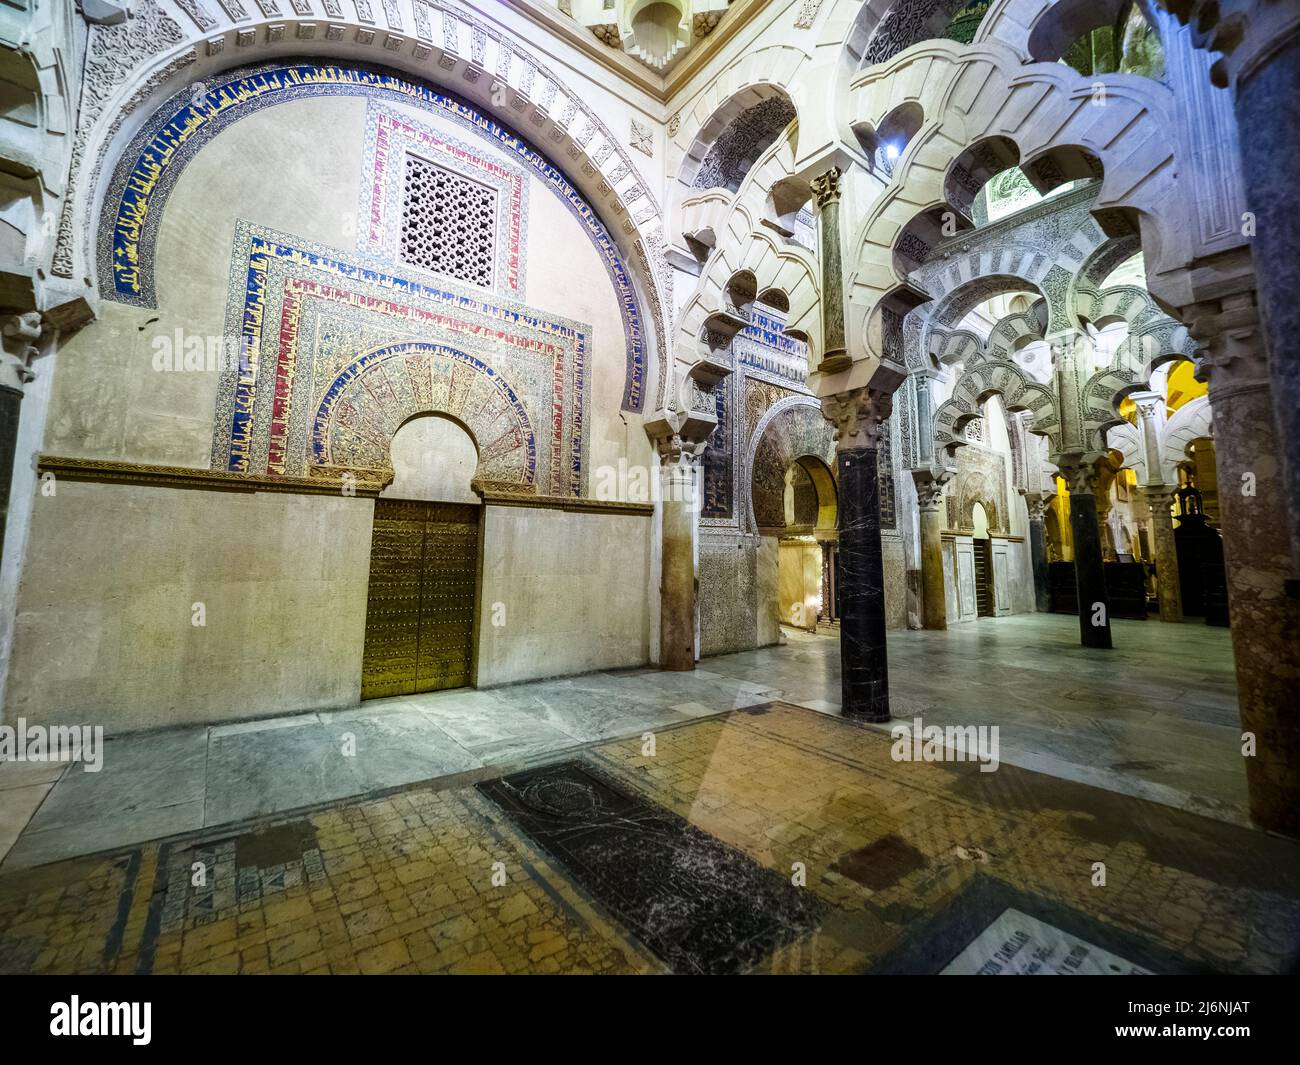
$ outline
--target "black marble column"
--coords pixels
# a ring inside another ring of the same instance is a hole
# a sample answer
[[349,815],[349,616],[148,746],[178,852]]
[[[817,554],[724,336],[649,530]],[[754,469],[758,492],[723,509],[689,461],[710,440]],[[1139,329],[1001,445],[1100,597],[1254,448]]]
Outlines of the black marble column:
[[0,385],[0,545],[4,542],[11,491],[21,404],[23,393]]
[[838,451],[839,487],[839,540],[840,616],[843,716],[872,721],[885,721],[890,718],[886,642],[883,557],[881,544],[877,447],[846,448]]
[[1035,607],[1038,612],[1050,612],[1051,608],[1049,575],[1044,517],[1045,504],[1038,501],[1031,501],[1029,507],[1029,536],[1035,597]]
[[1086,647],[1112,648],[1109,605],[1107,596],[1095,497],[1088,493],[1076,493],[1072,491],[1070,498],[1071,526],[1073,537],[1081,644]]

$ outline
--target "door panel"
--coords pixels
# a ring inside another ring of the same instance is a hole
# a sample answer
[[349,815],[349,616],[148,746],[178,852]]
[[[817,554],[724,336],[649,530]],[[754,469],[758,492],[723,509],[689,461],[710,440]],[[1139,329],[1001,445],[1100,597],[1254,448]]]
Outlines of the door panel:
[[992,570],[990,543],[988,539],[979,539],[974,542],[974,553],[975,587],[977,606],[978,617],[994,616],[991,591],[991,568]]
[[401,509],[393,505],[381,506],[384,501],[377,501],[372,541],[363,663],[362,698],[414,693],[421,606],[421,575],[424,536],[421,515],[412,508]]
[[959,614],[958,620],[963,622],[975,619],[977,615],[977,605],[974,550],[973,542],[964,538],[958,538],[954,544],[954,548],[957,567],[957,583]]
[[993,585],[995,613],[999,617],[1008,615],[1013,611],[1009,591],[1009,575],[1011,571],[1011,563],[1009,546],[995,542],[993,546]]
[[[425,526],[424,556],[416,691],[427,691],[464,686],[470,682],[478,545],[477,508],[446,505],[431,511]],[[466,519],[465,511],[469,511],[472,521]]]
[[373,532],[361,698],[366,699],[462,686],[470,682],[477,569],[478,507],[377,499]]

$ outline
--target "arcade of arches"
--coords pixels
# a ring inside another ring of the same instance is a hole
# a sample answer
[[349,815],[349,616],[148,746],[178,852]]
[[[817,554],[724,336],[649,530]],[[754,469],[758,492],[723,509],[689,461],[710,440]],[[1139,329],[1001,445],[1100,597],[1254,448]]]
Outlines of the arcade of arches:
[[[820,906],[851,910],[821,967],[916,969],[885,898],[958,853],[1123,934],[1091,948],[1137,969],[1285,970],[1300,945],[1300,425],[1298,224],[1289,201],[1300,169],[1300,14],[1283,0],[662,0],[437,1],[16,0],[3,10],[0,437],[0,733],[0,968],[75,970],[89,958],[15,932],[31,867],[170,843],[156,870],[268,817],[313,825],[320,847],[248,867],[269,900],[265,866],[298,869],[276,891],[339,883],[333,847],[373,802],[476,825],[488,806],[554,861],[552,892],[594,898],[614,874],[550,837],[538,818],[580,795],[648,804],[735,851],[734,883],[824,858]],[[538,897],[449,896],[437,919],[503,930],[475,946],[346,936],[269,968],[442,968],[733,971],[802,966],[791,945],[821,918],[776,887],[745,948],[712,954],[613,907],[624,954]],[[995,869],[999,856],[1079,854],[1078,824],[1110,820],[1088,840],[1122,842],[1168,878],[1099,904],[1056,866]],[[196,902],[169,895],[148,952],[161,969],[257,965],[192,949]],[[975,797],[969,838],[884,813],[918,787]],[[20,755],[24,734],[79,735],[103,729],[103,773]],[[966,777],[930,778],[957,731],[1001,736],[1001,753]],[[922,717],[950,729],[935,758],[900,759],[887,740]],[[1204,869],[1231,860],[1250,902],[1218,896],[1232,918],[1176,920],[1227,887]],[[1013,816],[981,782],[992,767],[1047,795]],[[1184,867],[1152,841],[1166,829],[1205,854]],[[228,889],[218,880],[211,912],[246,901],[243,859]]]

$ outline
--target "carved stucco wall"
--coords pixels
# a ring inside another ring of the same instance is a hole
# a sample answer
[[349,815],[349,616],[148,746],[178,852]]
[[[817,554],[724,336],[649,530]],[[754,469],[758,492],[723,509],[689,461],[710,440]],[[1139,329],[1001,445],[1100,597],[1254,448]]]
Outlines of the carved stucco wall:
[[281,56],[332,56],[404,71],[468,97],[484,112],[517,129],[560,159],[622,250],[645,308],[647,340],[654,355],[647,364],[649,402],[659,403],[668,384],[658,367],[663,364],[672,303],[672,273],[663,256],[662,220],[649,162],[637,164],[630,133],[616,133],[598,114],[573,71],[558,72],[499,27],[480,19],[472,7],[452,0],[390,0],[352,4],[337,0],[293,0],[290,11],[276,0],[252,7],[240,0],[214,6],[203,0],[139,0],[126,23],[92,27],[68,199],[59,221],[55,273],[69,277],[85,275],[94,255],[79,235],[94,233],[103,173],[162,97],[230,68]]

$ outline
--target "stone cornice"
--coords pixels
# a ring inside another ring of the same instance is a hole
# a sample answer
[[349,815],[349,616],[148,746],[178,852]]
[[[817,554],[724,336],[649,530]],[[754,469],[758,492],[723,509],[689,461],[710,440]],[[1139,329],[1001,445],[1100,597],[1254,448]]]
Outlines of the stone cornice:
[[524,486],[512,486],[475,481],[472,486],[485,506],[497,506],[560,510],[568,512],[597,513],[646,517],[654,514],[654,503],[617,500],[606,500],[582,497],[542,496],[522,490]]
[[336,495],[368,498],[377,496],[392,480],[392,471],[314,467],[310,477],[276,477],[242,474],[219,470],[139,463],[129,461],[41,455],[38,460],[38,472],[52,473],[56,479],[110,483],[146,485],[184,489]]
[[544,0],[506,0],[507,4],[539,26],[552,36],[564,42],[625,81],[651,96],[659,103],[666,103],[665,79],[622,52],[605,45],[596,38],[589,29]]

